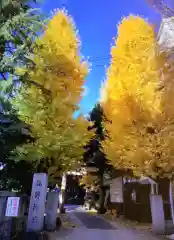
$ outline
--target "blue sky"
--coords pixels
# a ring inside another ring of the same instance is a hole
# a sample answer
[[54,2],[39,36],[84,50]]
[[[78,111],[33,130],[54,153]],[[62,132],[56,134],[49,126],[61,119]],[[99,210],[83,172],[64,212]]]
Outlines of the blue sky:
[[75,22],[76,26],[79,31],[80,37],[82,44],[82,54],[86,57],[90,57],[92,64],[92,69],[88,76],[86,80],[86,86],[87,90],[85,95],[81,103],[81,108],[84,114],[88,113],[99,98],[100,87],[101,83],[105,78],[106,72],[105,65],[108,66],[109,64],[109,57],[111,45],[113,42],[113,38],[116,37],[117,31],[117,24],[119,23],[123,16],[127,16],[131,14],[139,15],[147,19],[158,27],[160,22],[160,16],[147,4],[146,0],[120,0],[122,1],[114,0],[43,0],[43,3],[41,5],[43,11],[49,13],[52,9],[58,8],[65,7],[73,18]]

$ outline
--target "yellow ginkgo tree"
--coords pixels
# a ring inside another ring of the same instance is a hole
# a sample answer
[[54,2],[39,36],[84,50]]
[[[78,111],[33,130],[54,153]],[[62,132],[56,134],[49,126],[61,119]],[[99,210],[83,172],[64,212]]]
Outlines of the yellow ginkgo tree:
[[34,54],[30,56],[34,64],[26,69],[17,69],[18,74],[22,74],[27,73],[29,79],[30,85],[22,85],[18,94],[13,101],[13,106],[17,109],[20,119],[26,122],[30,127],[31,135],[34,140],[16,149],[17,159],[22,160],[36,161],[37,168],[42,160],[44,167],[51,176],[77,165],[80,160],[83,156],[83,146],[88,142],[92,135],[92,131],[88,131],[88,121],[81,115],[77,116],[76,112],[79,111],[79,106],[83,93],[83,87],[85,82],[85,78],[88,72],[88,66],[81,56],[80,51],[80,44],[76,28],[72,20],[64,10],[57,10],[54,14],[45,28],[43,35],[37,39]]
[[103,87],[101,100],[106,119],[103,123],[107,137],[102,143],[102,148],[107,157],[110,161],[112,165],[118,169],[131,169],[135,175],[154,175],[157,171],[155,165],[158,161],[156,154],[156,133],[158,126],[158,121],[157,116],[161,115],[161,101],[162,93],[159,89],[160,75],[159,71],[163,63],[163,59],[160,53],[156,40],[155,32],[153,26],[139,16],[130,15],[126,18],[124,18],[118,28],[118,36],[115,43],[111,51],[111,62],[107,74],[107,78]]
[[169,178],[173,178],[174,174],[174,116],[174,109],[173,105],[174,101],[174,71],[173,64],[174,66],[173,53],[173,49],[168,49],[165,53],[163,48],[163,50],[160,54],[161,58],[161,62],[159,71],[160,73],[160,80],[159,84],[158,91],[161,97],[160,104],[160,111],[156,117],[156,125],[155,134],[153,134],[153,149],[154,169],[158,176],[161,176]]

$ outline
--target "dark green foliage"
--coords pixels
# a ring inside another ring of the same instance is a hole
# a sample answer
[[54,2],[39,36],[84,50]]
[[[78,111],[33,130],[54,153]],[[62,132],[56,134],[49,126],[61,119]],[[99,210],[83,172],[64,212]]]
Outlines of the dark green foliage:
[[16,146],[24,143],[27,141],[32,141],[31,137],[30,139],[29,131],[26,125],[13,116],[13,118],[10,118],[10,116],[6,116],[2,113],[0,116],[0,161],[2,166],[3,164],[3,168],[4,169],[0,170],[0,185],[1,189],[6,189],[11,190],[12,188],[15,189],[19,190],[26,193],[31,190],[32,176],[33,173],[35,169],[34,168],[34,164],[31,162],[22,161],[18,162],[13,161],[10,153]]
[[103,110],[100,104],[96,104],[95,106],[90,113],[90,119],[88,119],[94,123],[93,128],[97,129],[96,130],[96,133],[97,137],[99,140],[103,140],[104,138],[104,133],[103,129],[102,122],[104,116],[103,114]]
[[33,174],[35,172],[35,168],[34,167],[31,163],[24,161],[16,162],[12,160],[9,159],[5,166],[4,165],[4,169],[0,171],[0,180],[1,178],[0,185],[1,189],[9,190],[10,191],[13,189],[26,194],[30,195],[31,191]]
[[23,192],[27,192],[31,190],[32,176],[35,171],[36,171],[35,166],[32,161],[30,162],[22,161],[18,162],[14,161],[10,151],[14,150],[18,146],[32,140],[30,136],[28,126],[19,120],[14,110],[11,105],[10,100],[13,95],[16,94],[15,87],[20,85],[14,83],[27,82],[27,76],[22,77],[17,75],[16,68],[23,67],[32,63],[29,57],[32,54],[34,45],[34,40],[42,30],[45,23],[44,18],[41,14],[38,9],[33,9],[30,5],[37,2],[34,0],[29,1],[27,0],[0,0],[0,163],[4,166],[0,173],[0,185],[1,189],[6,189],[10,190],[13,188]]
[[101,106],[99,105],[101,104],[96,104],[92,110],[89,115],[89,121],[93,122],[92,128],[93,130],[94,128],[96,133],[95,138],[92,139],[86,147],[86,151],[84,157],[84,162],[85,162],[87,166],[93,166],[97,168],[98,168],[99,173],[101,173],[105,171],[109,166],[105,157],[103,153],[100,149],[100,143],[104,138],[104,133],[102,123],[103,115],[103,111]]
[[104,182],[104,173],[105,173],[111,170],[112,168],[108,163],[106,158],[100,147],[101,145],[101,141],[104,140],[105,135],[102,123],[104,117],[103,110],[100,104],[96,104],[90,113],[89,121],[93,122],[92,130],[94,128],[96,133],[95,137],[89,143],[86,147],[86,151],[84,157],[84,161],[86,166],[89,167],[95,167],[97,170],[96,174],[98,178],[99,196],[98,212],[100,213],[104,213],[105,212],[104,207],[104,201],[105,191],[103,186]]
[[33,46],[33,41],[35,38],[41,31],[44,24],[43,17],[37,9],[32,9],[29,5],[29,1],[19,0],[2,0],[0,4],[0,64],[0,79],[8,80],[9,74],[12,74],[14,80],[18,80],[18,76],[16,73],[15,68],[29,64],[30,61],[29,56],[32,52]]

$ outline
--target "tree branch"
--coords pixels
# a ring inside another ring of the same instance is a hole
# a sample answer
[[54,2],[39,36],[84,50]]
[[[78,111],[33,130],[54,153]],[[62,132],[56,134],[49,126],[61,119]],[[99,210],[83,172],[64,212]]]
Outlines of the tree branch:
[[42,90],[42,92],[48,95],[51,95],[51,91],[47,89],[42,85],[32,80],[28,80],[25,82],[33,85],[34,85]]
[[[32,80],[31,81],[28,77],[28,75],[26,72],[23,77],[22,75],[22,78],[18,80],[14,80],[17,81],[19,81],[26,84],[30,84],[35,86],[41,89],[44,94],[45,92],[45,94],[50,96],[51,95],[51,91],[47,89],[41,84]],[[24,81],[23,78],[28,79]]]
[[166,17],[169,17],[174,16],[174,9],[171,8],[173,7],[170,7],[166,2],[165,4],[165,0],[147,0],[148,4],[149,2],[151,6],[155,8],[158,12]]

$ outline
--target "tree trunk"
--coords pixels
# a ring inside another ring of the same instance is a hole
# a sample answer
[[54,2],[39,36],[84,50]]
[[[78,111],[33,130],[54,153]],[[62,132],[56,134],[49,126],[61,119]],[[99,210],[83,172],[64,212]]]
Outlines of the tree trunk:
[[48,173],[47,159],[44,159],[40,160],[39,164],[38,164],[36,172],[39,173]]
[[100,186],[99,199],[99,206],[98,213],[100,214],[104,214],[105,212],[104,204],[105,196],[105,191],[103,186]]
[[101,171],[100,174],[100,182],[99,197],[99,204],[98,213],[100,214],[104,214],[105,212],[104,204],[105,196],[105,190],[103,184],[103,171]]

